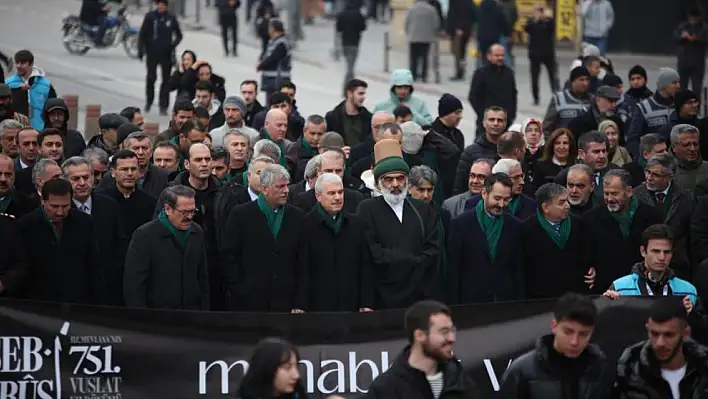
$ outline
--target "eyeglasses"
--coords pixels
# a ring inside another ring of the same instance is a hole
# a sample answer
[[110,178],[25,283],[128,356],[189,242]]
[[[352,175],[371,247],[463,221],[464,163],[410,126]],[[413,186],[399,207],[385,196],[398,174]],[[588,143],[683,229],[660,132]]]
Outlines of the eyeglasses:
[[173,209],[173,210],[179,213],[183,216],[185,217],[194,216],[198,213],[197,209],[186,210],[182,210],[174,208]]
[[478,174],[470,173],[469,175],[469,179],[481,180],[485,180],[487,176],[483,174]]
[[659,178],[659,179],[668,177],[672,175],[671,173],[661,174],[646,169],[644,170],[645,176],[655,178]]

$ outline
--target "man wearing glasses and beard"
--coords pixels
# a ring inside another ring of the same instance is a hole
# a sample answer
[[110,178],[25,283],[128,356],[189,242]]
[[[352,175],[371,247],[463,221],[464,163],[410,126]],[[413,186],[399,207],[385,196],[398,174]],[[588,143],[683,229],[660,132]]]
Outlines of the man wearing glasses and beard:
[[374,380],[365,398],[407,399],[430,396],[425,394],[428,387],[434,398],[481,398],[474,383],[465,373],[462,365],[453,354],[453,348],[456,338],[456,329],[452,321],[450,308],[436,301],[427,300],[416,303],[406,311],[404,323],[406,333],[409,343],[397,357],[390,369]]

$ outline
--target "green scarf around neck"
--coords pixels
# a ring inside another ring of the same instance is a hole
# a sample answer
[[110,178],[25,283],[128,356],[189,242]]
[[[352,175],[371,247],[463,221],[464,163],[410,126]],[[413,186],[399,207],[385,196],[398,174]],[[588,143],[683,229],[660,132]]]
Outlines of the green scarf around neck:
[[496,258],[498,244],[502,231],[504,219],[504,215],[494,218],[489,215],[484,207],[484,201],[480,199],[476,207],[476,217],[481,229],[485,233],[491,260],[494,262]]
[[242,174],[242,182],[243,186],[247,187],[249,186],[248,173],[246,172]]
[[[51,228],[57,242],[59,242],[61,238],[61,227],[58,230],[55,225],[49,218],[43,205],[40,205],[41,211],[44,218]],[[63,225],[63,220],[60,224],[60,226],[64,226]]]
[[275,212],[267,202],[263,194],[259,194],[257,201],[257,205],[266,218],[268,227],[272,234],[274,239],[277,239],[279,232],[281,228],[284,216],[285,208],[284,206],[280,208],[278,212]]
[[508,213],[513,216],[514,216],[518,213],[520,201],[520,196],[514,196],[510,201],[508,205]]
[[12,200],[12,195],[13,194],[9,193],[1,199],[0,200],[0,213],[5,213],[9,206]]
[[647,163],[647,161],[644,157],[643,155],[639,155],[641,156],[637,159],[637,163],[642,169],[642,170],[646,167]]
[[618,222],[618,226],[625,240],[629,237],[633,220],[635,214],[639,204],[636,198],[632,196],[629,203],[627,211],[622,213],[618,212],[610,212],[610,215]]
[[268,132],[264,127],[261,132],[267,140],[269,140],[273,142],[279,147],[281,154],[279,160],[277,160],[279,164],[287,169],[286,152],[286,150],[284,141],[283,139],[279,142],[274,141]]
[[169,220],[163,208],[163,210],[158,214],[158,219],[163,226],[169,231],[181,248],[186,248],[187,243],[189,236],[191,232],[191,227],[187,230],[180,230],[175,227]]
[[313,157],[319,153],[317,150],[313,149],[311,145],[308,143],[303,134],[303,136],[301,136],[299,140],[301,141],[301,146],[303,150],[309,157]]
[[539,209],[536,213],[539,223],[543,229],[553,241],[560,249],[564,249],[565,245],[569,238],[571,231],[571,219],[570,215],[559,224],[559,228],[557,231],[554,227],[543,215]]
[[331,230],[334,235],[338,234],[341,229],[342,223],[342,215],[341,211],[334,219],[319,203],[315,206],[318,212],[322,218],[326,226]]

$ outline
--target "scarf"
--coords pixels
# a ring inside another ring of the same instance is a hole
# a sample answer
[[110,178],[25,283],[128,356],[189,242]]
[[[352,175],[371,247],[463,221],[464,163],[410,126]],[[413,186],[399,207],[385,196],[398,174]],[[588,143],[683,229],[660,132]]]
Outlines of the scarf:
[[306,155],[307,154],[308,157],[314,157],[314,156],[319,154],[317,150],[313,149],[309,143],[307,141],[304,136],[302,136],[301,136],[299,140],[301,141],[301,147]]
[[510,200],[508,207],[508,213],[514,216],[517,214],[519,208],[520,200],[520,196],[516,196]]
[[182,249],[186,248],[187,243],[189,236],[191,232],[191,226],[186,230],[180,230],[175,227],[169,220],[163,208],[163,210],[159,213],[158,218],[159,222],[168,230]]
[[343,221],[341,210],[334,218],[318,203],[316,206],[317,211],[322,218],[326,226],[331,230],[334,235],[338,234],[341,229],[342,223],[342,219]]
[[494,262],[496,257],[498,243],[501,235],[504,219],[504,215],[494,218],[492,218],[487,212],[484,207],[484,201],[480,200],[476,207],[476,217],[481,229],[485,233],[488,245],[489,252],[491,260]]
[[13,194],[9,193],[5,196],[6,197],[0,198],[0,213],[5,213],[9,206],[12,200],[12,195]]
[[545,218],[538,209],[536,213],[539,222],[542,228],[560,249],[564,249],[565,245],[569,238],[571,231],[571,217],[569,216],[560,223],[557,231],[552,224]]
[[243,173],[242,176],[242,182],[243,186],[248,187],[249,184],[248,175],[247,173]]
[[269,134],[265,128],[264,127],[261,131],[261,132],[264,136],[264,138],[273,142],[278,146],[281,152],[281,155],[278,161],[279,164],[287,169],[286,154],[286,150],[285,145],[283,141],[277,142],[274,140],[272,138]]
[[638,207],[638,202],[636,198],[632,196],[629,203],[627,211],[623,213],[617,212],[610,212],[610,215],[618,222],[618,226],[625,240],[629,237],[633,218],[635,214]]
[[647,164],[647,160],[643,157],[645,156],[641,155],[640,156],[637,160],[637,164],[643,169],[641,170],[645,169],[645,168]]
[[61,232],[63,224],[63,221],[58,224],[58,225],[53,222],[49,219],[45,209],[42,204],[41,206],[40,204],[41,211],[43,215],[43,216],[52,229],[55,239],[59,242],[61,238]]
[[268,227],[272,234],[274,239],[276,240],[282,225],[285,209],[285,207],[281,207],[279,211],[277,212],[274,211],[267,202],[263,194],[259,194],[257,201],[257,205],[266,218]]

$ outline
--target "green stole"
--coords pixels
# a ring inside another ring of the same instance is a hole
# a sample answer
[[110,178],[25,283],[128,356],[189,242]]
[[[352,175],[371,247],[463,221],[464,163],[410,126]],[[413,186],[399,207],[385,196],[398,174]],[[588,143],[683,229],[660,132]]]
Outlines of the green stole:
[[158,219],[163,226],[168,230],[182,249],[186,248],[187,243],[189,236],[191,232],[191,224],[188,230],[180,230],[175,227],[169,220],[163,208],[163,210],[158,214]]
[[5,213],[9,206],[12,200],[12,192],[9,192],[4,198],[0,199],[0,213]]
[[259,194],[257,201],[257,205],[266,218],[268,227],[272,234],[274,239],[277,239],[277,237],[281,228],[284,216],[285,206],[281,207],[278,212],[275,212],[267,202],[263,194]]
[[633,196],[631,196],[627,211],[623,213],[617,212],[610,212],[610,215],[618,222],[618,226],[625,240],[629,237],[634,216],[639,205],[637,199]]
[[61,238],[61,227],[64,227],[63,226],[63,220],[60,224],[60,227],[61,226],[58,230],[55,225],[49,218],[43,205],[40,205],[40,206],[43,216],[51,228],[57,242],[58,243],[59,242]]
[[247,187],[249,186],[248,173],[243,173],[242,176],[242,182],[243,186]]
[[516,216],[517,213],[519,208],[520,200],[520,196],[514,196],[510,201],[508,205],[508,213],[512,215],[512,216]]
[[334,218],[318,203],[316,206],[317,211],[323,220],[325,225],[331,230],[334,235],[338,234],[341,229],[343,217],[342,219],[342,212],[340,211]]
[[307,141],[304,136],[304,134],[300,137],[301,145],[302,148],[309,158],[310,157],[314,157],[314,156],[319,154],[319,152],[311,147],[311,146]]
[[484,201],[480,199],[476,207],[476,217],[481,229],[485,233],[491,260],[494,262],[496,258],[498,244],[502,231],[504,219],[503,215],[495,218],[491,217],[487,212],[484,206]]
[[554,227],[542,214],[538,209],[536,213],[540,225],[547,234],[560,249],[564,249],[565,245],[569,238],[571,231],[572,226],[571,219],[570,215],[563,220],[559,225],[559,229],[557,231]]
[[279,160],[277,160],[279,164],[287,169],[286,152],[284,141],[277,142],[274,140],[272,138],[269,134],[265,128],[264,127],[261,131],[261,132],[265,137],[265,139],[269,140],[275,143],[279,148],[281,152],[281,155]]
[[643,155],[639,155],[641,156],[637,159],[637,163],[642,169],[642,170],[646,167],[647,163],[647,161],[648,160],[644,159]]

